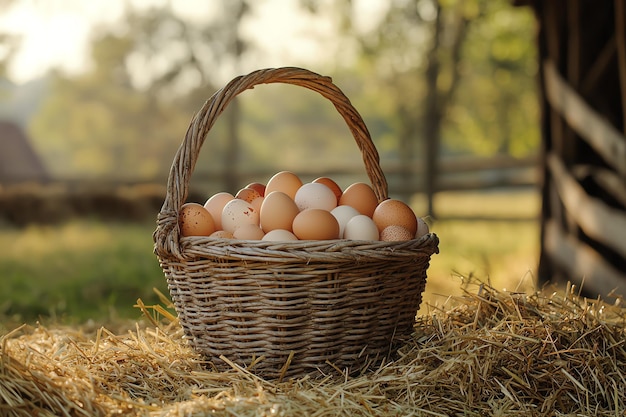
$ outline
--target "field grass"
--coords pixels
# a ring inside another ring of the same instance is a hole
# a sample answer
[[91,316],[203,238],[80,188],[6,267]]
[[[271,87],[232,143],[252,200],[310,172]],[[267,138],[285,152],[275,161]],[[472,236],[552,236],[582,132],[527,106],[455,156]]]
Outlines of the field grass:
[[[153,222],[138,223],[74,220],[57,226],[31,226],[23,229],[0,225],[0,307],[0,315],[7,322],[33,322],[37,320],[53,320],[65,323],[83,322],[92,319],[99,322],[141,317],[140,311],[133,307],[139,297],[147,304],[159,302],[152,288],[168,293],[162,272],[152,251]],[[440,254],[432,256],[422,312],[426,312],[431,306],[444,304],[448,298],[461,293],[465,277],[472,276],[491,283],[494,288],[524,291],[534,288],[534,273],[538,257],[539,239],[538,223],[533,220],[437,220],[430,227],[440,237]],[[436,207],[441,216],[457,217],[471,215],[531,218],[538,213],[538,197],[532,192],[513,193],[448,193],[437,196]],[[417,199],[413,204],[418,213],[423,210],[423,201]]]
[[[428,304],[438,305],[445,302],[449,296],[459,295],[468,279],[483,281],[500,290],[527,292],[536,289],[536,271],[539,255],[539,223],[540,199],[537,193],[529,191],[500,193],[440,193],[435,200],[435,209],[439,217],[451,219],[432,222],[430,229],[440,237],[440,253],[432,257],[428,275],[428,282],[424,298],[426,302],[422,309],[428,308]],[[424,211],[425,202],[418,199],[412,204],[417,212]],[[467,216],[491,219],[487,220],[462,219]]]

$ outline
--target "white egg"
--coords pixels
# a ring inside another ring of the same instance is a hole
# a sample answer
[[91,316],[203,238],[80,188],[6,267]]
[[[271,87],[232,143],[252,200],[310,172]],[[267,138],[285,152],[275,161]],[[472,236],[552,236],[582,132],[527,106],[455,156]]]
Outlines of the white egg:
[[427,223],[421,218],[417,217],[417,231],[415,237],[417,239],[418,239],[425,235],[429,233],[429,227]]
[[359,214],[359,215],[352,217],[347,223],[344,232],[344,238],[354,240],[379,240],[379,233],[378,228],[372,219],[368,216]]
[[249,224],[259,224],[259,213],[251,204],[244,200],[238,199],[233,199],[224,206],[221,219],[222,229],[228,232],[234,232],[238,227]]
[[297,191],[294,198],[295,203],[300,211],[311,208],[320,209],[330,211],[337,206],[337,198],[334,192],[327,186],[321,183],[305,183]]
[[351,218],[361,214],[356,209],[351,206],[345,205],[340,205],[333,209],[331,212],[338,222],[340,227],[340,232],[339,237],[344,239],[344,233],[345,227],[348,222]]

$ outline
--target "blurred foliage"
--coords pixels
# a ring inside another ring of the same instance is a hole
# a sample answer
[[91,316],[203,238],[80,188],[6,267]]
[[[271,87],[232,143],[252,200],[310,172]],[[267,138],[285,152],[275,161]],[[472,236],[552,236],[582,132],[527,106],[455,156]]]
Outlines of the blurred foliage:
[[[409,163],[422,161],[426,132],[422,127],[437,116],[442,154],[463,153],[486,155],[505,153],[522,156],[538,149],[538,102],[535,85],[536,63],[532,10],[512,6],[508,0],[394,0],[375,23],[364,28],[358,24],[358,11],[354,1],[302,1],[302,12],[323,15],[335,24],[336,54],[314,56],[307,66],[315,71],[330,74],[363,115],[383,159],[397,159],[409,154]],[[51,93],[29,126],[35,145],[54,174],[63,178],[101,177],[163,180],[193,114],[214,91],[237,74],[255,69],[252,59],[260,54],[261,46],[241,35],[240,25],[263,4],[222,0],[221,14],[205,22],[176,15],[169,2],[139,11],[130,8],[124,21],[113,27],[99,27],[93,36],[91,68],[79,76],[53,72]],[[225,123],[217,123],[209,137],[196,171],[219,171],[234,163],[244,170],[271,164],[287,170],[305,163],[311,166],[336,166],[359,160],[345,127],[332,106],[316,95],[287,86],[269,89],[259,88],[237,99],[243,104],[238,131],[242,153],[236,160],[224,159],[232,137]],[[430,112],[429,92],[435,92],[436,113]],[[434,45],[438,65],[433,68],[430,52]],[[435,85],[429,85],[428,70],[435,70]]]

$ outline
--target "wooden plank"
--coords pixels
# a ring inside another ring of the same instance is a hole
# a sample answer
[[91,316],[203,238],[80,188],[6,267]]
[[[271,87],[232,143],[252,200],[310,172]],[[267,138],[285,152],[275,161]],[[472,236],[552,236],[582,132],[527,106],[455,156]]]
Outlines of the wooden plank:
[[549,59],[544,62],[543,69],[545,76],[545,85],[547,98],[552,107],[557,110],[566,120],[570,126],[598,152],[607,163],[617,170],[621,177],[626,178],[626,138],[613,126],[587,104],[567,83],[559,74],[553,63]]
[[583,166],[578,166],[573,168],[573,172],[576,177],[579,178],[586,176],[590,176],[601,188],[626,208],[626,183],[612,171],[605,169],[587,165]]
[[580,228],[590,237],[608,246],[626,258],[626,215],[624,211],[615,209],[608,206],[600,200],[589,196],[584,189],[567,171],[564,165],[555,154],[548,154],[547,163],[552,175],[553,181],[560,197],[568,213],[577,223]]
[[613,292],[621,295],[626,294],[626,275],[608,264],[601,255],[588,246],[565,234],[559,227],[555,221],[551,220],[546,223],[544,239],[544,245],[547,255],[562,269],[566,271],[570,279],[578,280],[577,284],[582,285],[590,292],[606,296]]
[[622,101],[623,123],[624,123],[623,132],[626,133],[626,6],[624,0],[614,0],[615,12],[615,36],[617,45],[618,65]]
[[616,41],[615,36],[612,36],[606,43],[585,75],[580,87],[581,94],[587,96],[599,87],[596,86],[605,75],[609,67],[612,63],[616,53]]

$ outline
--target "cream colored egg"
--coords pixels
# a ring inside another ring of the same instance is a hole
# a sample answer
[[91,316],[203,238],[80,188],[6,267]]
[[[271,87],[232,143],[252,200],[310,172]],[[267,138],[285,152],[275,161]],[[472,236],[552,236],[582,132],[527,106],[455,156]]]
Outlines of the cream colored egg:
[[270,231],[263,236],[262,240],[269,241],[294,241],[298,239],[293,233],[287,230],[281,229],[275,229]]
[[214,220],[216,230],[222,230],[221,217],[223,209],[226,203],[234,199],[233,195],[227,192],[219,192],[210,197],[205,203],[204,206],[210,213]]
[[327,185],[320,183],[305,183],[297,191],[294,198],[295,203],[300,211],[310,208],[316,208],[330,211],[337,206],[337,198],[335,194]]
[[249,203],[240,199],[234,199],[226,203],[222,212],[221,220],[223,230],[233,233],[239,227],[249,224],[259,225],[259,212]]
[[339,224],[340,228],[340,232],[339,237],[344,239],[344,233],[346,224],[351,218],[360,214],[354,207],[346,205],[341,205],[331,210],[331,214],[336,218]]
[[319,177],[312,181],[314,183],[321,183],[327,186],[332,190],[336,197],[337,202],[337,206],[339,204],[339,200],[341,196],[342,192],[341,188],[335,181],[330,178],[326,177]]
[[354,240],[379,240],[379,232],[377,226],[369,216],[360,214],[353,217],[346,224],[344,232],[344,238]]

